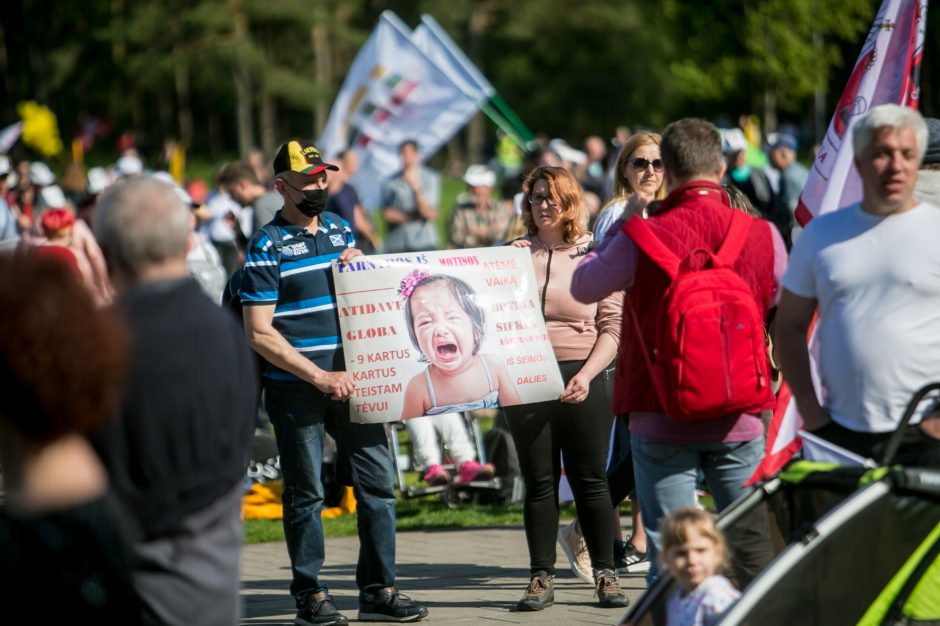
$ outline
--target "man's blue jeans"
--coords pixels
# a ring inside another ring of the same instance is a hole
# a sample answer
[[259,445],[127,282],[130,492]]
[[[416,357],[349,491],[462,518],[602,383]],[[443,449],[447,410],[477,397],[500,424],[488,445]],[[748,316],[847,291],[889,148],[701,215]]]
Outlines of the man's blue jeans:
[[[651,583],[659,576],[658,556],[662,546],[659,528],[662,519],[675,509],[696,504],[695,492],[699,471],[703,473],[717,510],[722,511],[748,490],[742,486],[757,468],[764,451],[764,437],[746,442],[671,444],[657,442],[631,433],[631,443],[636,479],[637,494],[649,540],[648,547],[651,569],[646,579]],[[772,558],[766,512],[760,507],[753,522],[743,535],[727,538],[735,556],[744,562],[748,580]]]
[[355,424],[350,421],[348,403],[331,400],[313,386],[299,381],[265,381],[265,404],[274,427],[284,484],[282,499],[284,512],[283,524],[293,577],[290,590],[299,608],[305,605],[312,593],[328,589],[318,578],[325,556],[321,511],[323,507],[324,491],[321,476],[324,434],[329,433],[337,443],[338,455],[344,456],[357,500],[357,519],[360,548],[356,579],[361,595],[395,585],[395,502],[393,466],[388,447],[385,426],[381,424]]

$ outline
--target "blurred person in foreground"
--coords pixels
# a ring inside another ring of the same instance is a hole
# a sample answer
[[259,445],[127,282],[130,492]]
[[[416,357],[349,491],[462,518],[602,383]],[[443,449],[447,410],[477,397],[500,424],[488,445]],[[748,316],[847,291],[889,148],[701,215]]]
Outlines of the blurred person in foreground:
[[571,295],[571,276],[592,242],[591,233],[586,231],[587,215],[583,194],[573,174],[560,167],[539,167],[532,171],[524,184],[523,216],[529,235],[511,243],[530,251],[549,337],[566,387],[557,400],[508,407],[504,410],[516,447],[525,484],[524,521],[530,560],[530,581],[517,606],[522,611],[540,611],[554,604],[555,548],[559,517],[560,454],[573,495],[589,556],[598,604],[605,608],[625,608],[629,602],[620,589],[613,556],[613,534],[610,497],[605,470],[605,460],[613,419],[606,393],[607,376],[605,371],[617,355],[621,328],[622,293],[612,293],[598,303],[580,304]]
[[104,624],[140,624],[138,601],[131,584],[127,560],[131,531],[122,524],[126,514],[110,492],[106,471],[85,436],[100,427],[111,415],[119,399],[126,363],[126,338],[119,320],[109,311],[98,309],[71,269],[55,260],[26,255],[1,255],[0,260],[0,382],[0,461],[3,467],[5,502],[0,511],[0,594],[7,616],[16,615],[18,607],[37,612],[36,621],[47,623],[50,598],[77,623]]
[[103,194],[94,214],[94,228],[118,294],[114,307],[129,329],[132,349],[120,419],[101,432],[95,443],[109,472],[115,490],[140,527],[141,537],[134,545],[132,579],[143,604],[143,622],[149,624],[228,626],[239,622],[239,566],[242,531],[240,516],[241,498],[255,416],[256,380],[254,361],[241,330],[229,314],[206,298],[196,281],[187,275],[186,258],[190,232],[190,211],[170,185],[145,175],[117,183]]
[[320,572],[326,557],[321,513],[324,502],[324,487],[321,474],[326,434],[332,436],[348,469],[357,503],[360,550],[356,571],[360,621],[417,621],[428,615],[425,607],[400,594],[396,586],[394,472],[384,424],[362,424],[351,422],[349,402],[357,387],[345,368],[331,263],[345,263],[360,254],[349,225],[334,214],[325,212],[329,171],[338,171],[335,165],[323,162],[317,147],[307,140],[295,139],[283,144],[273,160],[274,186],[283,199],[283,208],[250,241],[240,289],[245,331],[254,350],[267,362],[263,375],[265,405],[274,428],[283,478],[284,528],[292,576],[290,591],[298,608],[294,623],[300,626],[348,623],[337,609]]
[[[920,163],[928,145],[928,130],[920,113],[909,108],[887,103],[873,108],[855,122],[852,133],[855,162],[863,187],[862,202],[811,219],[793,248],[777,319],[777,351],[806,430],[855,453],[880,462],[911,396],[925,384],[936,381],[940,363],[940,254],[935,235],[940,231],[940,208],[913,197]],[[922,467],[940,467],[940,422],[935,395],[932,402],[922,402],[906,429],[893,462]],[[823,400],[818,398],[811,375],[807,333],[818,308],[816,334],[819,341],[818,373]]]

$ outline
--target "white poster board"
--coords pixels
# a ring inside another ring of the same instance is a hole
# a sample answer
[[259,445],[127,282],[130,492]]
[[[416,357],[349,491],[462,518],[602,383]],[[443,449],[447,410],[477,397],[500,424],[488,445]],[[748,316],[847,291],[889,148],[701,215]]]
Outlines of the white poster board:
[[346,366],[357,387],[350,401],[352,421],[362,423],[389,422],[422,415],[537,402],[559,398],[564,386],[543,320],[529,250],[507,246],[503,247],[357,257],[348,266],[334,265],[333,269]]

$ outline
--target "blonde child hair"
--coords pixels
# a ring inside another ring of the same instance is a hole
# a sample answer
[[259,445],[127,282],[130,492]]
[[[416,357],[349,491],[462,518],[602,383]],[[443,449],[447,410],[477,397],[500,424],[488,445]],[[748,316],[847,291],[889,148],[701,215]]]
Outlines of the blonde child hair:
[[[726,573],[729,569],[729,551],[723,534],[717,527],[713,513],[692,506],[676,509],[662,520],[660,529],[662,548],[659,559],[663,561],[671,549],[688,541],[690,529],[694,528],[698,533],[714,542],[717,550],[721,555],[722,559],[715,573]],[[661,563],[663,569],[667,569],[665,563]]]

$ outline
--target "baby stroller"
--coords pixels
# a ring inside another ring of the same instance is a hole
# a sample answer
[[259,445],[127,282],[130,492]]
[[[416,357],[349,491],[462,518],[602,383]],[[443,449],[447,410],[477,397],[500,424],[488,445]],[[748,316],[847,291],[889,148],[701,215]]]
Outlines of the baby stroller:
[[[906,426],[923,398],[940,388],[939,382],[919,390],[909,403],[899,427],[888,444],[881,466],[875,469],[796,461],[729,507],[718,519],[718,525],[725,533],[749,518],[748,513],[766,502],[775,513],[777,528],[786,542],[770,564],[742,592],[742,596],[719,620],[720,625],[813,625],[940,624],[940,470],[890,466]],[[665,573],[629,611],[620,624],[651,626],[666,623],[665,605],[674,585],[672,579]]]

